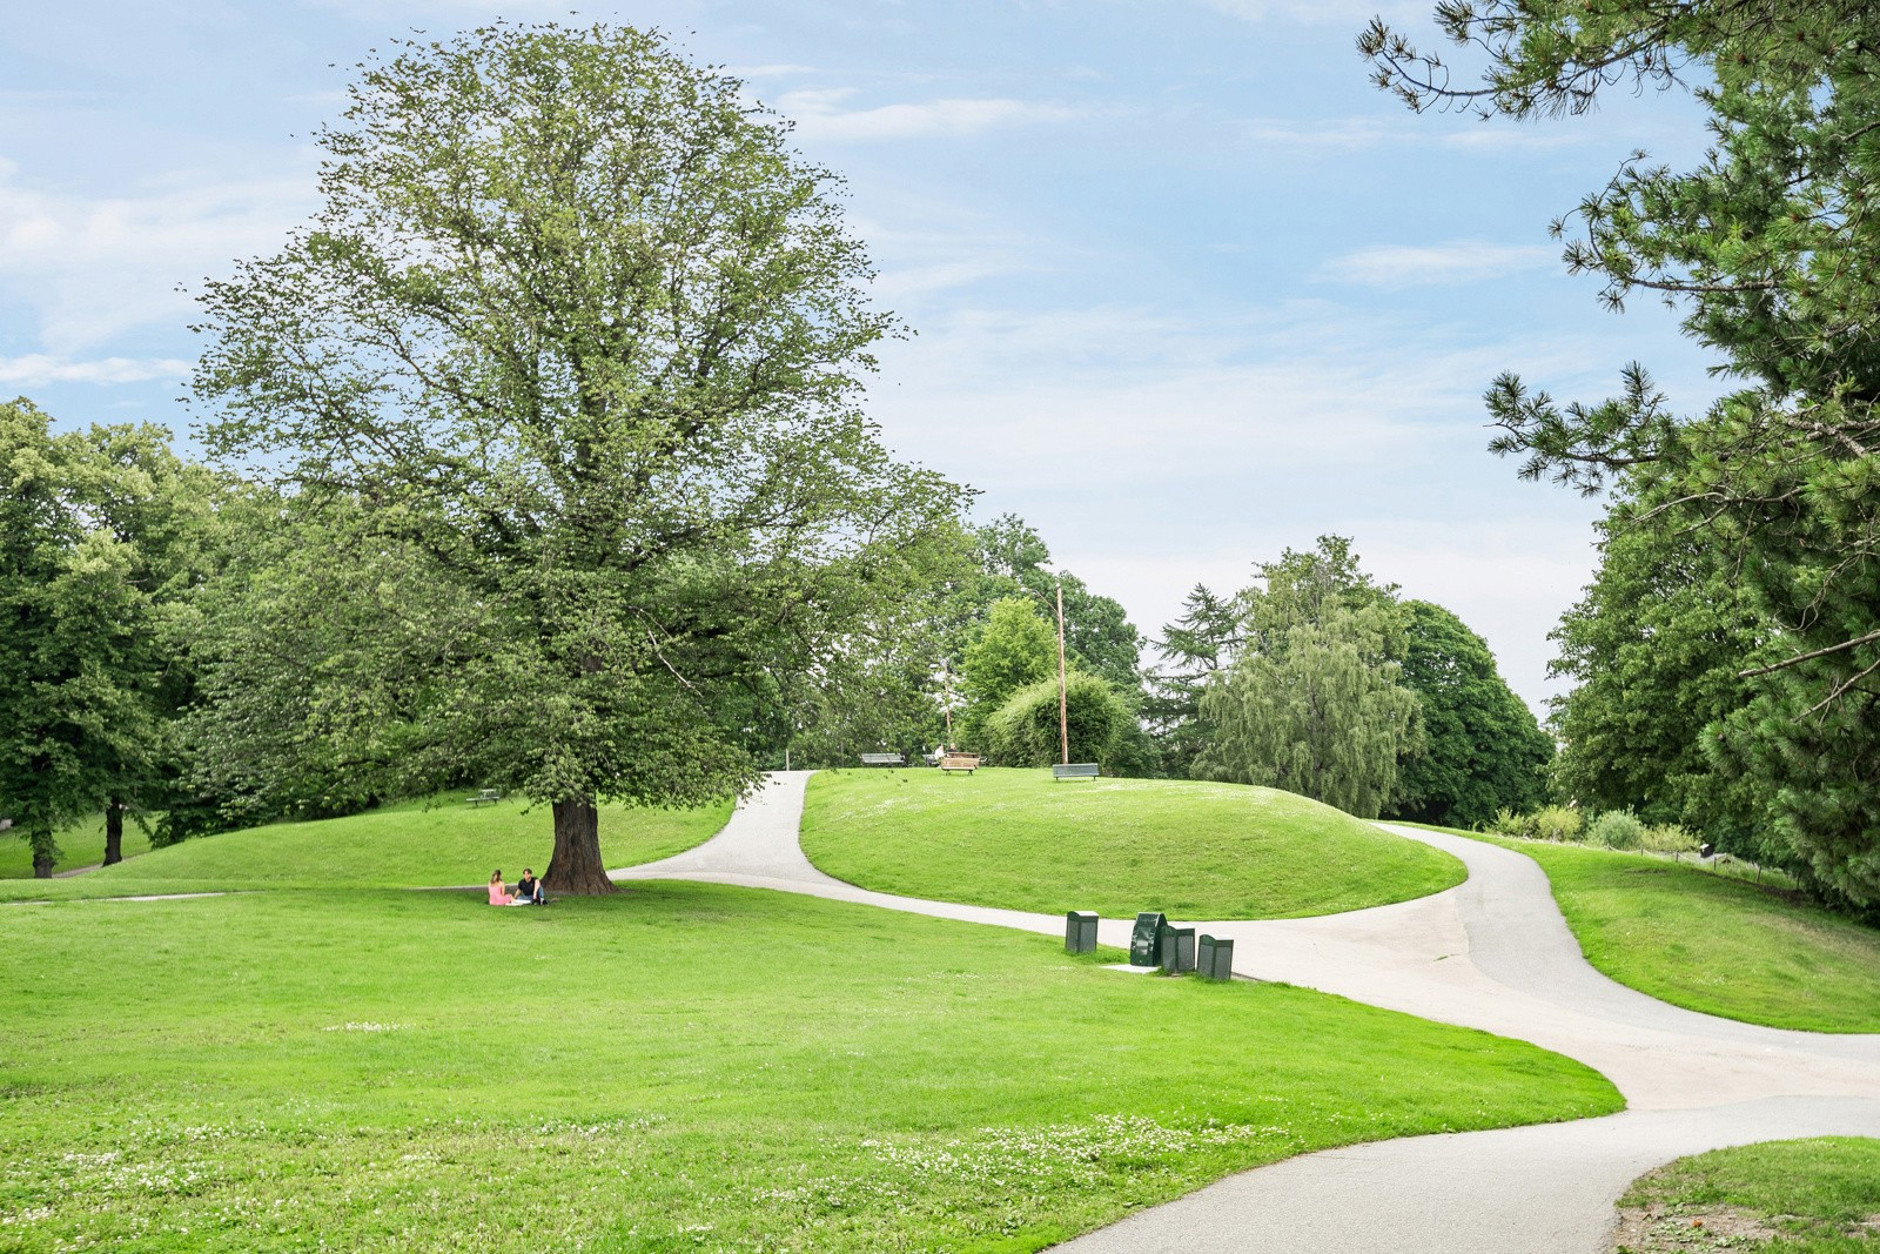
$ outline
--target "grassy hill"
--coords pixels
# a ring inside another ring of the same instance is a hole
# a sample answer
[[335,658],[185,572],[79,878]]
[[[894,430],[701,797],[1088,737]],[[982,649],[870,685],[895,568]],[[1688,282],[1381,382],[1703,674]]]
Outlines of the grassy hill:
[[[55,864],[55,871],[65,871],[96,865],[102,862],[105,841],[103,815],[97,815],[59,832],[60,855]],[[31,850],[25,841],[12,831],[0,833],[0,879],[29,878],[33,875]],[[149,841],[134,822],[126,822],[122,843],[122,854],[130,857],[149,851]]]
[[[421,1251],[1034,1250],[1251,1165],[1355,1140],[1605,1114],[1622,1104],[1607,1082],[1578,1064],[1527,1045],[1284,986],[1125,977],[1064,954],[1053,939],[757,890],[655,882],[604,900],[566,900],[546,910],[492,910],[471,893],[276,888],[199,900],[0,906],[0,1048],[1,1246],[9,1250],[280,1251],[315,1248]],[[368,815],[256,837],[294,844],[296,866],[384,877],[410,865],[424,882],[475,877],[491,860],[480,839],[502,816],[455,810]],[[242,839],[214,837],[168,868],[179,891],[187,864],[260,877],[278,863]]]
[[1775,891],[1658,857],[1571,845],[1474,835],[1533,858],[1546,870],[1556,902],[1591,964],[1615,980],[1667,1002],[1706,1013],[1770,1026],[1829,1032],[1880,1032],[1880,932]]
[[[190,888],[437,886],[486,883],[492,870],[501,869],[512,882],[525,866],[544,872],[553,846],[552,821],[546,806],[529,809],[518,799],[472,808],[457,794],[391,805],[346,818],[283,823],[194,839],[65,881],[0,883],[0,898],[49,895],[62,897],[181,891]],[[602,852],[610,868],[648,862],[696,846],[718,831],[731,813],[727,803],[695,810],[669,811],[603,806],[599,817]]]
[[823,772],[810,781],[803,827],[803,849],[822,871],[867,888],[911,896],[1046,912],[1085,909],[1112,916],[1152,909],[1192,920],[1283,918],[1333,913],[1411,899],[1454,886],[1467,875],[1459,860],[1294,794],[1237,785],[1124,779],[1056,783],[1048,771],[986,769],[969,776],[945,776],[933,770]]

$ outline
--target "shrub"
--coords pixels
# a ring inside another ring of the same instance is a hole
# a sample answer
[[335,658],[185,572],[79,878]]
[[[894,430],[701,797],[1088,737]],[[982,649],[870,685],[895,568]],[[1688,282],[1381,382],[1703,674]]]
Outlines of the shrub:
[[1485,830],[1491,833],[1513,837],[1531,837],[1535,834],[1532,816],[1519,813],[1508,807],[1501,807],[1487,824]]
[[1576,842],[1583,839],[1584,823],[1582,813],[1575,806],[1546,806],[1533,814],[1528,820],[1532,828],[1532,835],[1544,840],[1564,842]]
[[[1060,761],[1058,686],[1054,678],[1018,690],[984,721],[985,754],[989,765],[1014,766],[1042,766]],[[1128,708],[1104,680],[1087,674],[1074,672],[1067,677],[1066,700],[1071,752],[1074,760],[1105,762],[1131,718]]]
[[1642,847],[1648,851],[1674,854],[1693,853],[1698,851],[1702,843],[1702,837],[1677,824],[1662,824],[1647,828],[1644,834]]
[[1615,850],[1635,850],[1643,847],[1647,830],[1645,824],[1629,809],[1608,811],[1598,816],[1588,835],[1593,842]]

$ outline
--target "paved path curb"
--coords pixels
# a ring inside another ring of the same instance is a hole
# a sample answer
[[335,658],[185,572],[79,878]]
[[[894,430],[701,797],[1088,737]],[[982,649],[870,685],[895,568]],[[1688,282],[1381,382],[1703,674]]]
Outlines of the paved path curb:
[[[1833,1133],[1880,1136],[1880,1036],[1820,1034],[1764,1028],[1675,1008],[1617,984],[1588,965],[1553,901],[1545,875],[1532,859],[1497,846],[1417,829],[1381,826],[1458,856],[1470,871],[1466,883],[1428,898],[1346,914],[1285,921],[1194,921],[1204,931],[1235,937],[1235,973],[1341,994],[1366,1003],[1522,1039],[1585,1062],[1614,1081],[1631,1109],[1608,1118],[1496,1131],[1398,1140],[1320,1152],[1242,1174],[1059,1247],[1078,1254],[1285,1251],[1292,1254],[1595,1254],[1607,1248],[1618,1194],[1639,1172],[1684,1154],[1751,1141]],[[790,891],[971,922],[1060,935],[1059,916],[921,900],[868,891],[821,873],[802,854],[798,838],[807,772],[774,773],[711,841],[672,858],[612,873],[616,879],[688,879]],[[1101,942],[1126,946],[1130,920],[1103,920]]]

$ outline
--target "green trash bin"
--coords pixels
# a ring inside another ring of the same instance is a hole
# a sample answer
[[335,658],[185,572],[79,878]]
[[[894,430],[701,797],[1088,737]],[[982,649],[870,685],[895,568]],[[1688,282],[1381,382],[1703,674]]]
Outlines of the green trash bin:
[[1229,980],[1233,979],[1232,964],[1234,942],[1229,938],[1218,938],[1208,935],[1199,937],[1197,952],[1197,969],[1204,978],[1215,980]]
[[1145,911],[1138,914],[1132,933],[1130,949],[1130,965],[1140,967],[1152,967],[1158,965],[1160,934],[1167,926],[1166,916],[1159,912]]
[[1066,915],[1065,951],[1074,954],[1094,952],[1096,948],[1099,916],[1092,912],[1069,911]]
[[1178,974],[1196,970],[1196,930],[1192,928],[1179,928],[1165,925],[1162,930],[1157,963],[1165,973]]

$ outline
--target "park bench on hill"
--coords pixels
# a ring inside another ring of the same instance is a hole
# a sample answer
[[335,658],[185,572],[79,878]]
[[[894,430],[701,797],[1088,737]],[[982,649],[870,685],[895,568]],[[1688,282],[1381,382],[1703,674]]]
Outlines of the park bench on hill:
[[942,756],[938,765],[943,772],[963,771],[970,774],[980,766],[979,754],[949,753]]
[[1100,775],[1099,763],[1071,763],[1069,764],[1052,764],[1054,781],[1083,778],[1094,779]]
[[860,761],[863,766],[901,766],[906,765],[904,755],[900,753],[864,753],[860,755]]
[[473,796],[466,799],[474,808],[484,804],[492,804],[502,800],[502,795],[498,790],[490,789],[483,789]]

